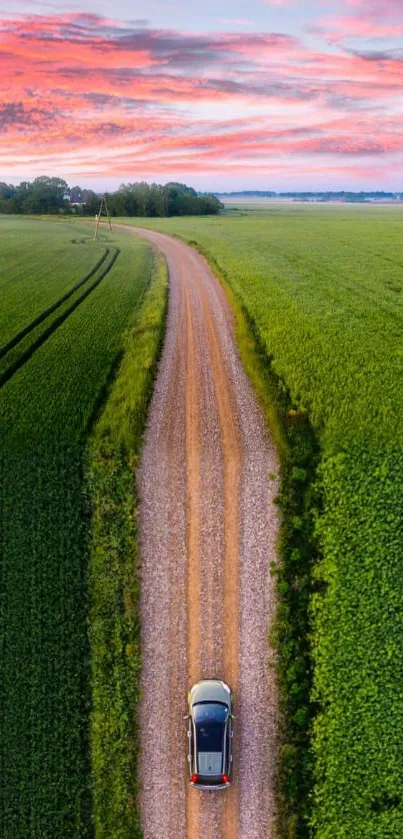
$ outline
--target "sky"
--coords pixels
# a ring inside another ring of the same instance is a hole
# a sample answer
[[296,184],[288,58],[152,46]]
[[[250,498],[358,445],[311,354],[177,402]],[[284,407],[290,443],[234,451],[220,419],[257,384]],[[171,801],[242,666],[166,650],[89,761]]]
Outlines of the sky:
[[403,191],[403,0],[219,0],[203,0],[193,4],[186,0],[42,0],[0,0],[0,182],[17,183],[45,174],[64,178],[71,187],[77,184],[98,190],[117,188],[120,184],[141,180],[161,182],[182,181],[200,190],[322,190],[331,189]]

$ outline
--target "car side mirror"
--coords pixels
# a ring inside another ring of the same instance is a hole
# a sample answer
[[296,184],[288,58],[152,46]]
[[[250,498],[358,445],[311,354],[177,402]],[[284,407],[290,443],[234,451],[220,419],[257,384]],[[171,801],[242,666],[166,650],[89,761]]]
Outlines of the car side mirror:
[[231,715],[231,719],[234,720],[238,719],[236,717],[236,715],[235,717],[232,713]]

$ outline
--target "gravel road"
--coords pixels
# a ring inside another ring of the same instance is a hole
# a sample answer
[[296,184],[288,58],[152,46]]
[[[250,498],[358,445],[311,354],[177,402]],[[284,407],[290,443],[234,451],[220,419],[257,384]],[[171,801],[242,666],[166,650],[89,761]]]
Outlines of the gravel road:
[[[262,417],[234,344],[232,315],[224,292],[204,258],[180,241],[153,231],[131,227],[163,252],[169,266],[170,294],[166,337],[150,410],[138,479],[140,498],[140,544],[142,560],[141,620],[143,662],[141,716],[141,810],[144,839],[273,839],[275,835],[275,777],[278,719],[275,677],[269,666],[268,632],[274,613],[274,586],[269,574],[269,563],[277,558],[275,548],[279,525],[278,510],[272,501],[278,490],[277,482],[268,480],[268,472],[278,472],[277,454],[265,431]],[[183,720],[188,686],[199,678],[221,677],[231,685],[235,694],[234,755],[234,784],[228,791],[200,793],[188,787],[186,726]]]

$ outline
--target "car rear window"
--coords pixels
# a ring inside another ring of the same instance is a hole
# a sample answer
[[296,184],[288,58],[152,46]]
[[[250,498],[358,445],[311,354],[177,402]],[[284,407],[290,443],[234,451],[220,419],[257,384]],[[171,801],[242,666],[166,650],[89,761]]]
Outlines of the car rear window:
[[194,706],[194,718],[196,730],[197,748],[199,752],[222,752],[225,727],[225,723],[228,715],[228,710],[226,706],[218,703],[200,703]]

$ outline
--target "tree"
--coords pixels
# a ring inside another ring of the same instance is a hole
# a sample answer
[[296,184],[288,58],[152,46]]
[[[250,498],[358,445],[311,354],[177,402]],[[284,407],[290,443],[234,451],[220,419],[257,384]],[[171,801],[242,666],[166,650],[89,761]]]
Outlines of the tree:
[[[164,216],[216,214],[224,207],[214,195],[198,195],[194,189],[178,182],[169,182],[163,186],[156,183],[149,184],[145,181],[121,184],[117,191],[107,195],[108,210],[112,216],[139,216],[160,217]],[[17,188],[0,182],[0,212],[23,213],[43,213],[76,212],[72,204],[80,203],[79,214],[94,216],[99,210],[101,196],[92,190],[84,189],[77,185],[70,189],[63,179],[45,176],[40,176],[32,182],[23,181]]]
[[84,189],[82,191],[82,201],[85,202],[83,208],[84,214],[94,216],[99,210],[100,200],[100,196],[92,190]]
[[41,176],[36,178],[30,186],[24,201],[24,212],[47,214],[57,213],[61,210],[69,211],[68,198],[68,184],[62,179],[53,177]]
[[81,187],[79,186],[74,186],[69,190],[70,202],[73,203],[79,203],[83,202],[82,191]]
[[15,186],[6,184],[5,182],[0,182],[0,213],[13,213],[17,212],[17,207],[15,197],[16,197],[17,189]]

